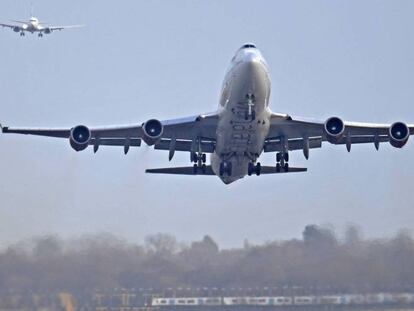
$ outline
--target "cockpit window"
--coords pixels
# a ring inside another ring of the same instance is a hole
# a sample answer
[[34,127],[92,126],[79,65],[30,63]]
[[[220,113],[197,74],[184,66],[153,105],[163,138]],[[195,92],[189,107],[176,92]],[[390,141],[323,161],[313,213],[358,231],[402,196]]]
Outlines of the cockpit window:
[[253,44],[249,43],[245,44],[242,46],[243,49],[248,48],[255,48],[257,47]]

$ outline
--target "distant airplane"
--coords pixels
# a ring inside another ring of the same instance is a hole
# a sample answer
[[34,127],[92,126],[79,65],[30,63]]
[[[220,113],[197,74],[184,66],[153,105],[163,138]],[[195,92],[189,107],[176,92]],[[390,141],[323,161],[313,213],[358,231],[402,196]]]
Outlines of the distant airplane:
[[[324,121],[314,121],[272,112],[269,107],[269,99],[271,87],[268,67],[262,55],[254,44],[248,43],[240,48],[232,59],[230,68],[225,77],[218,109],[216,112],[177,119],[160,121],[156,119],[151,119],[142,124],[102,127],[89,127],[81,125],[70,128],[51,129],[2,127],[3,133],[14,133],[66,138],[74,150],[79,151],[86,149],[91,144],[95,153],[101,145],[123,146],[125,155],[131,146],[140,146],[143,139],[146,144],[159,149],[169,151],[169,161],[173,158],[175,151],[185,151],[190,153],[193,166],[147,169],[146,173],[158,173],[188,175],[217,175],[226,185],[248,175],[253,175],[296,172],[304,172],[306,168],[288,166],[289,151],[302,150],[306,160],[309,156],[309,149],[320,148],[325,141],[338,145],[345,145],[349,152],[352,144],[372,143],[378,151],[380,142],[388,142],[397,149],[403,147],[414,132],[414,125],[407,125],[401,121],[390,124],[381,124],[346,122],[337,117],[331,117]],[[262,152],[276,152],[276,163],[272,166],[262,166],[257,160]],[[211,153],[211,165],[206,165],[206,153]]]
[[33,34],[33,33],[37,32],[39,37],[43,37],[43,34],[49,34],[54,31],[59,30],[59,31],[65,29],[83,27],[83,25],[56,26],[48,26],[42,25],[36,17],[31,17],[28,22],[13,20],[13,22],[20,23],[20,25],[16,25],[6,24],[0,23],[0,26],[7,27],[11,28],[13,31],[21,33],[20,34],[20,36],[25,36],[25,32],[29,32]]

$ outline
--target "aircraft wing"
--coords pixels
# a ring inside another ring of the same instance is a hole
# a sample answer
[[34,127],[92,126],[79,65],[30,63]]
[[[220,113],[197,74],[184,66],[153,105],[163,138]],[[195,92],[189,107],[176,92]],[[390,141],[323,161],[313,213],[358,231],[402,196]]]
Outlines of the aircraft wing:
[[77,28],[84,27],[84,25],[69,25],[67,26],[55,26],[45,27],[45,29],[47,29],[51,31],[53,31],[60,30],[58,31],[65,29]]
[[[161,136],[155,141],[155,149],[179,151],[197,151],[193,148],[199,147],[204,148],[205,152],[213,152],[214,148],[218,115],[214,113],[212,114],[198,115],[185,118],[160,121],[162,125],[163,129]],[[130,146],[141,146],[141,139],[145,140],[146,136],[143,128],[144,124],[137,124],[117,126],[99,127],[88,127],[91,135],[88,144],[94,146],[95,153],[100,145],[123,146],[126,153]],[[8,127],[2,127],[2,133],[8,133],[43,136],[69,139],[74,128],[30,128]],[[197,147],[194,143],[197,138],[198,140]]]
[[21,30],[24,30],[21,26],[15,25],[6,24],[0,23],[0,26],[5,27],[7,27],[13,29],[16,27],[17,27]]
[[[386,124],[366,123],[342,121],[338,118],[335,118],[343,122],[344,129],[342,134],[334,139],[328,135],[325,129],[325,125],[326,121],[321,121],[306,119],[298,117],[292,117],[288,115],[273,114],[271,120],[269,133],[265,143],[264,152],[275,152],[282,151],[282,144],[285,144],[288,150],[293,150],[315,148],[320,148],[325,140],[333,144],[344,145],[350,150],[352,144],[371,143],[378,149],[379,143],[386,142],[390,142],[390,129],[393,124]],[[407,135],[414,135],[414,124],[407,125],[408,132]]]

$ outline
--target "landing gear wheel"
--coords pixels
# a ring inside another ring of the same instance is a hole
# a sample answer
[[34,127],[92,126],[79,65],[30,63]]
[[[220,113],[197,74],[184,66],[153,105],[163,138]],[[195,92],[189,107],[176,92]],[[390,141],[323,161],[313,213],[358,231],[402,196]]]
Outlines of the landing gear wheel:
[[276,171],[279,173],[281,171],[281,167],[280,163],[277,163],[276,166]]
[[276,166],[276,170],[277,172],[281,172],[283,170],[284,172],[288,172],[289,168],[289,166],[287,162],[289,161],[289,153],[287,152],[280,152],[276,154],[276,162],[277,162]]
[[257,118],[256,117],[255,111],[252,111],[251,118],[252,122],[253,121]]
[[256,165],[255,170],[256,168],[256,172],[255,172],[258,177],[261,173],[261,165],[259,161]]
[[198,173],[198,166],[199,165],[195,164],[193,166],[193,173],[196,174]]
[[232,174],[232,163],[230,162],[224,161],[220,163],[219,172],[220,176],[224,176],[224,174],[228,174],[226,175],[231,176]]
[[195,152],[190,152],[190,160],[193,164],[193,162],[197,162],[197,156]]
[[224,166],[224,162],[221,162],[219,168],[219,174],[220,176],[224,176],[225,170]]
[[255,167],[253,163],[251,162],[249,162],[248,167],[248,176],[250,176],[254,173],[252,172],[255,172]]
[[206,163],[206,154],[202,154],[201,157],[202,162],[205,163]]

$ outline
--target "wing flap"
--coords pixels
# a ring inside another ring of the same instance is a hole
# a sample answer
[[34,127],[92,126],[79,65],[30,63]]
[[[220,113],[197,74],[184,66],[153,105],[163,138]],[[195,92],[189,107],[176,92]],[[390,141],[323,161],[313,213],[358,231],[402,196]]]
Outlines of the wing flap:
[[[264,152],[277,152],[282,150],[282,147],[281,142],[279,138],[274,138],[276,139],[271,139],[266,141],[264,147]],[[303,138],[295,139],[289,139],[288,142],[288,149],[291,150],[302,150],[304,147],[304,140]],[[312,137],[310,138],[309,139],[309,147],[310,149],[315,148],[320,148],[322,143],[322,141],[321,137]]]
[[91,139],[89,143],[89,145],[97,145],[102,146],[100,145],[107,146],[126,146],[139,147],[141,144],[141,139],[131,138],[133,139],[120,139],[104,138],[101,138],[97,139]]
[[[176,140],[175,145],[175,151],[192,151],[192,148],[193,142],[189,140]],[[201,146],[201,152],[208,153],[213,153],[215,148],[215,143],[211,141],[201,141],[200,148]],[[172,139],[160,139],[162,140],[155,144],[154,149],[159,150],[170,150],[171,143]]]

